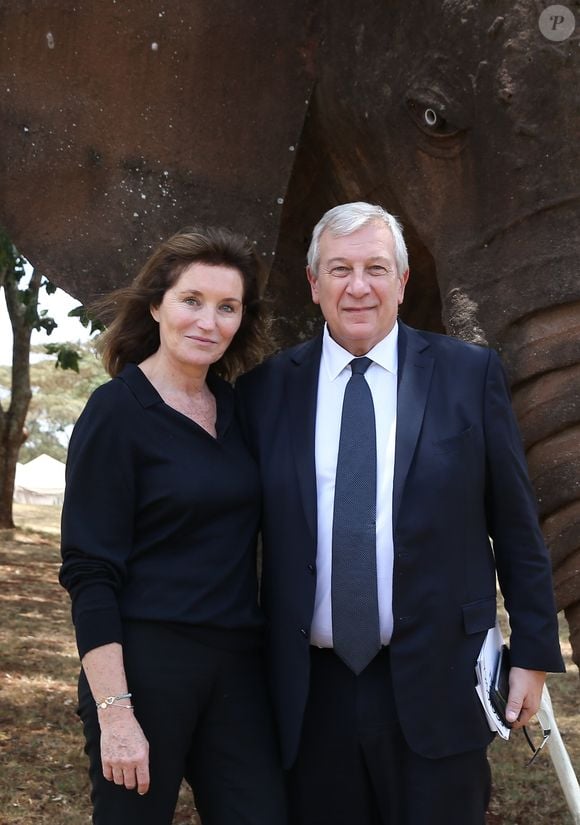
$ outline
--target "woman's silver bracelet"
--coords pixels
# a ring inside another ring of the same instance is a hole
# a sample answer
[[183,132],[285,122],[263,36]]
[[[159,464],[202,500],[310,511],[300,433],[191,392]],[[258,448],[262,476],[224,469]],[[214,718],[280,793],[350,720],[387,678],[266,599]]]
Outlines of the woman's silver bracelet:
[[[100,709],[105,709],[111,706],[119,700],[130,699],[133,695],[130,693],[118,694],[120,695],[106,697],[100,700],[96,700],[96,707]],[[127,709],[131,709],[134,707],[130,704],[128,705],[117,705],[115,706]]]

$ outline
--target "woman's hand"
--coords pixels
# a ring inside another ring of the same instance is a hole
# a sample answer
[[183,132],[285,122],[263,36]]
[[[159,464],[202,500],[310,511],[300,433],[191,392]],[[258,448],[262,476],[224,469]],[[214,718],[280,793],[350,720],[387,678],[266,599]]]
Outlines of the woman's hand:
[[101,734],[101,757],[104,778],[118,785],[123,785],[129,790],[137,789],[138,794],[143,795],[148,791],[150,782],[149,771],[149,747],[148,742],[132,710],[111,705],[105,709],[98,711]]
[[[101,730],[101,755],[103,774],[106,779],[130,790],[136,789],[141,796],[148,791],[150,782],[149,769],[149,747],[148,742],[132,710],[123,661],[123,651],[120,643],[111,643],[89,650],[82,659],[83,668],[96,703],[99,723]],[[101,697],[115,697],[121,701],[117,702],[112,699],[110,704]],[[105,707],[99,706],[104,701]]]

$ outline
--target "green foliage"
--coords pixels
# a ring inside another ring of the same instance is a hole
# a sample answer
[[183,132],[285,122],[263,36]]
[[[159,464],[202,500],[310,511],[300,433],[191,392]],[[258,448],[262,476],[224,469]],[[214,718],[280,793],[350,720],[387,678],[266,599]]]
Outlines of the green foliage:
[[[39,311],[37,304],[30,304],[29,311],[29,316],[32,329],[40,331],[40,330],[44,330],[48,336],[57,328],[57,323],[48,315],[48,311],[44,309]],[[47,281],[42,281],[45,288],[51,283]]]
[[48,355],[56,355],[55,367],[60,368],[64,370],[69,369],[79,373],[79,363],[82,356],[76,349],[66,344],[49,344],[45,346],[45,350]]
[[4,229],[0,226],[0,270],[5,271],[7,276],[13,273],[20,273],[20,278],[24,273],[24,259],[19,254],[7,235]]
[[105,328],[104,324],[90,315],[84,306],[80,304],[68,312],[68,317],[77,317],[84,328],[89,328],[89,334],[92,335],[96,332],[102,332]]
[[[79,373],[79,363],[83,355],[75,348],[66,343],[59,343],[57,344],[48,344],[44,347],[47,354],[56,356],[55,367],[65,370],[72,370]],[[89,334],[92,335],[105,329],[104,325],[89,314],[84,306],[79,304],[68,313],[68,317],[76,317],[85,328],[89,328]]]
[[[28,328],[38,330],[44,329],[49,336],[58,324],[48,315],[47,310],[38,311],[38,288],[32,287],[25,268],[26,262],[25,258],[19,254],[15,246],[11,243],[4,230],[0,228],[0,269],[3,274],[3,283],[7,286],[12,286],[16,291],[18,298],[24,309],[23,322]],[[48,292],[56,289],[44,276],[39,284],[46,288]],[[24,279],[28,279],[22,288],[21,284]]]
[[[49,315],[47,310],[38,310],[38,290],[30,287],[30,280],[22,287],[22,282],[27,276],[25,267],[26,259],[19,253],[6,234],[0,226],[0,270],[3,274],[3,282],[12,284],[16,288],[19,299],[25,310],[23,318],[24,324],[32,330],[44,330],[48,336],[56,329],[57,323]],[[44,288],[48,294],[53,294],[58,288],[43,276],[39,286]]]

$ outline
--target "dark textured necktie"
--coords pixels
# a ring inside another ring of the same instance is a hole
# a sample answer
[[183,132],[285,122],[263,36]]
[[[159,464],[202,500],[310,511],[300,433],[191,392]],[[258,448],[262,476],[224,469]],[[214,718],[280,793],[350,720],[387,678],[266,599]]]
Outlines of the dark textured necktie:
[[333,646],[336,653],[356,675],[370,663],[380,648],[380,641],[376,565],[376,437],[374,407],[370,389],[363,374],[372,362],[367,357],[354,359],[351,363],[352,374],[347,384],[344,396],[335,486],[332,540],[332,610]]

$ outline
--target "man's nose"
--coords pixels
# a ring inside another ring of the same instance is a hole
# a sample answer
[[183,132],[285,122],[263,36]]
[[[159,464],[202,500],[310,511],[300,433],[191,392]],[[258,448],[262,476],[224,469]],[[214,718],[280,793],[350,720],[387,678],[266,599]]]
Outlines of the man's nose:
[[369,289],[368,280],[364,268],[355,267],[350,274],[348,290],[352,294],[357,296],[365,294]]

